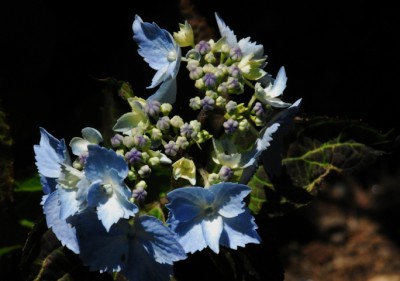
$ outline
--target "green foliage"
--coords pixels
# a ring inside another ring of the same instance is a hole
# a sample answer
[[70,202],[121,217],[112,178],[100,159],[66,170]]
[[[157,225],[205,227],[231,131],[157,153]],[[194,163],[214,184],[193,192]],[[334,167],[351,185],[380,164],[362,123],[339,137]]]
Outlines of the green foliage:
[[318,117],[306,121],[298,122],[287,139],[286,150],[282,160],[283,168],[282,174],[276,178],[270,179],[263,167],[259,167],[248,185],[252,188],[248,207],[256,214],[266,214],[270,216],[281,215],[292,209],[307,205],[318,192],[325,182],[333,181],[335,176],[350,176],[365,168],[374,161],[393,145],[397,133],[393,130],[386,133],[381,132],[364,123],[351,120],[332,119],[325,117]]
[[15,184],[14,192],[42,192],[43,187],[42,186],[40,183],[40,178],[38,174],[35,174],[34,176],[23,180],[19,182],[20,181],[16,181]]

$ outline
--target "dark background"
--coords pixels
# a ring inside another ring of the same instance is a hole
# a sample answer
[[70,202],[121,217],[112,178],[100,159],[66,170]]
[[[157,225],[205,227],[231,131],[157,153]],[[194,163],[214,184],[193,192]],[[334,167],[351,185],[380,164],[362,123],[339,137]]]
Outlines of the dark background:
[[[14,142],[15,171],[17,175],[34,162],[32,146],[39,141],[39,126],[44,127],[55,136],[69,141],[72,137],[80,135],[81,128],[88,126],[98,127],[104,101],[101,91],[104,86],[95,79],[110,77],[131,82],[137,95],[145,97],[152,93],[144,88],[149,85],[154,72],[146,65],[137,53],[137,47],[133,40],[131,27],[135,14],[139,14],[144,21],[157,22],[159,26],[171,32],[177,31],[179,22],[184,21],[179,5],[189,1],[116,1],[107,3],[99,1],[81,2],[36,0],[21,2],[7,1],[0,10],[0,103],[6,113]],[[280,66],[285,66],[288,78],[288,84],[284,97],[291,102],[302,96],[303,102],[301,114],[305,116],[323,115],[361,120],[381,130],[385,131],[397,125],[397,89],[399,54],[399,23],[398,10],[389,7],[326,5],[322,6],[306,4],[292,6],[289,2],[248,0],[234,3],[230,1],[193,1],[199,15],[204,16],[212,28],[216,28],[214,12],[218,12],[239,38],[250,36],[253,40],[264,45],[269,60],[265,70],[275,76]]]
[[[180,5],[190,1],[115,1],[108,3],[96,1],[61,1],[33,0],[18,2],[3,2],[0,7],[0,108],[6,113],[14,144],[12,148],[16,180],[35,173],[33,145],[39,142],[39,127],[43,127],[57,138],[64,138],[68,142],[73,136],[79,136],[82,128],[88,126],[100,128],[105,107],[104,84],[96,79],[111,77],[130,82],[137,96],[147,97],[153,92],[144,88],[150,84],[154,73],[137,53],[137,45],[133,42],[131,26],[136,13],[145,21],[154,22],[172,33],[178,30],[178,23],[185,21]],[[192,1],[199,15],[205,17],[211,28],[217,29],[213,12],[218,12],[239,39],[249,36],[255,41],[263,45],[268,56],[268,64],[265,70],[275,76],[281,66],[285,65],[288,81],[284,96],[285,101],[292,102],[301,97],[303,101],[300,113],[303,117],[324,116],[361,120],[383,132],[399,127],[397,99],[398,95],[399,55],[399,10],[391,7],[361,6],[348,7],[339,4],[319,6],[304,3],[293,6],[292,2],[264,1],[199,1]],[[260,232],[272,233],[279,231],[267,225]],[[34,198],[29,203],[39,211],[39,198]],[[287,221],[283,221],[280,229],[286,229]],[[117,99],[117,105],[124,106],[124,102]],[[275,264],[271,259],[270,268],[274,268]],[[180,74],[184,74],[186,70],[182,66]],[[278,237],[283,233],[276,233],[271,235]],[[24,238],[27,234],[21,232],[20,236]],[[187,94],[182,90],[178,95],[183,95]]]

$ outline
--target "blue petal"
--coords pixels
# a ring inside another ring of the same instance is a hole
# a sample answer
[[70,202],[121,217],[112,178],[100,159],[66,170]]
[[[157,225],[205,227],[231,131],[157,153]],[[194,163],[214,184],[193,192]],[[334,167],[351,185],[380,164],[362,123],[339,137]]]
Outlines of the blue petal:
[[157,262],[162,263],[173,264],[173,262],[181,260],[187,257],[181,245],[177,241],[177,235],[168,228],[162,224],[162,222],[154,217],[144,215],[138,218],[137,222],[134,223],[136,233],[146,233],[146,235],[138,235],[138,239],[145,248],[148,253],[152,255]]
[[50,178],[42,176],[40,176],[40,182],[43,188],[43,192],[46,194],[50,194],[51,192],[55,191],[57,184],[56,178]]
[[112,179],[118,182],[122,182],[128,174],[128,166],[123,157],[119,155],[113,150],[104,148],[97,145],[88,145],[88,149],[89,153],[88,157],[86,161],[85,172],[86,177],[91,181],[101,180],[112,177],[110,173],[111,169],[117,171],[118,175],[118,179],[112,178]]
[[76,230],[70,224],[65,221],[67,220],[60,219],[60,207],[58,199],[58,189],[47,196],[46,200],[43,205],[44,213],[46,217],[46,222],[48,227],[53,229],[52,230],[58,239],[61,243],[61,244],[65,246],[72,251],[77,254],[79,254],[79,248],[76,235]]
[[258,139],[257,138],[256,144],[253,149],[243,154],[241,160],[240,165],[244,168],[246,168],[252,165],[257,165],[259,156],[260,156],[262,152],[266,150],[270,145],[271,141],[273,140],[272,136],[278,129],[280,125],[279,123],[275,123],[260,132],[262,136]]
[[204,220],[203,220],[201,225],[204,238],[207,244],[214,252],[218,254],[219,252],[219,243],[222,231],[223,231],[223,220],[221,216],[216,215],[210,218],[208,217]]
[[175,103],[176,99],[177,87],[176,82],[176,78],[170,78],[163,82],[163,83],[160,87],[156,92],[156,93],[147,98],[147,101],[151,101],[155,100],[160,102],[161,103],[169,103],[171,104]]
[[69,189],[65,189],[60,186],[58,186],[58,196],[60,203],[60,219],[64,219],[64,220],[78,212],[80,203],[76,199],[76,190]]
[[126,268],[129,255],[129,239],[128,234],[130,230],[130,226],[126,221],[113,225],[113,226],[108,233],[98,219],[96,213],[92,212],[85,212],[71,218],[71,222],[76,228],[79,246],[80,248],[80,257],[85,265],[89,266],[90,270],[94,271],[109,272],[119,271],[122,269]]
[[53,178],[58,178],[60,171],[60,163],[69,162],[69,157],[66,148],[64,140],[59,141],[51,135],[44,129],[40,128],[41,137],[39,145],[34,145],[34,148],[36,163],[39,173],[43,176]]
[[214,205],[218,211],[218,213],[224,217],[230,218],[235,217],[244,211],[244,204],[243,199],[251,192],[251,188],[246,185],[226,182],[210,186],[209,189],[215,196],[215,201]]
[[171,280],[170,276],[173,276],[173,266],[169,264],[163,264],[156,262],[152,255],[149,254],[143,246],[138,240],[133,240],[131,243],[131,249],[129,253],[129,266],[125,267],[121,272],[126,276],[128,280],[141,280],[164,281],[169,281]]
[[171,261],[186,257],[179,245],[173,238],[173,234],[162,226],[161,222],[157,223],[155,218],[142,217],[136,220],[133,227],[125,220],[121,220],[116,224],[111,227],[109,232],[106,231],[93,212],[88,212],[76,216],[72,220],[77,229],[77,231],[81,252],[80,256],[84,263],[90,267],[90,270],[98,270],[102,272],[108,272],[119,271],[130,280],[160,280],[167,281],[173,273],[172,265],[158,263],[155,259],[154,252],[159,256]]
[[113,193],[111,196],[104,193],[102,186],[97,184],[91,187],[88,194],[88,202],[91,207],[97,205],[97,211],[98,217],[106,229],[108,231],[112,225],[122,218],[128,218],[135,215],[138,211],[138,207],[128,200],[130,199],[120,190],[114,188]]
[[237,249],[238,246],[243,247],[248,243],[252,243],[259,244],[261,241],[261,239],[256,231],[257,227],[258,228],[254,221],[254,218],[251,214],[247,207],[245,211],[238,216],[233,218],[224,218],[224,229],[221,235],[220,244],[233,249]]
[[186,253],[193,253],[197,251],[200,251],[207,247],[207,244],[204,237],[202,227],[202,218],[198,218],[187,222],[177,221],[171,213],[170,213],[168,221],[172,230],[177,234],[179,238],[179,242],[182,246]]
[[[139,46],[138,52],[144,59],[153,69],[158,70],[164,67],[170,63],[168,60],[168,53],[175,50],[175,45],[172,37],[166,30],[159,28],[157,24],[144,22],[142,20],[137,14],[132,27],[134,34],[133,38]],[[154,87],[158,85],[153,85]]]
[[209,190],[199,187],[182,187],[174,190],[168,193],[167,196],[169,202],[166,206],[172,213],[175,219],[183,222],[192,220],[202,214],[203,209],[212,204],[214,200],[214,196]]

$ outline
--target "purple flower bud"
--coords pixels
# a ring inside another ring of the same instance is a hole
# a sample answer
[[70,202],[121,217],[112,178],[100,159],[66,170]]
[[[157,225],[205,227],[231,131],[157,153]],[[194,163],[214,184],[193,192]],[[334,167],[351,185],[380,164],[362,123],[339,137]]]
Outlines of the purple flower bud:
[[263,106],[260,102],[256,102],[253,108],[253,112],[259,117],[264,115],[265,113],[265,111]]
[[212,73],[206,73],[203,77],[204,85],[208,88],[214,88],[216,85],[217,80],[216,76]]
[[79,163],[81,166],[85,166],[87,158],[88,158],[88,153],[81,153],[79,156]]
[[132,197],[139,201],[143,201],[147,195],[147,191],[142,187],[141,186],[136,188],[132,191]]
[[134,148],[133,148],[125,154],[125,157],[128,162],[133,165],[136,163],[140,162],[142,159],[142,157],[141,152]]
[[233,77],[237,78],[241,76],[242,73],[240,69],[237,65],[233,65],[229,67],[229,74]]
[[217,89],[217,92],[221,94],[226,94],[228,93],[228,89],[227,84],[228,83],[224,82],[220,84],[219,85]]
[[240,61],[242,58],[242,52],[240,48],[241,47],[236,46],[234,47],[230,50],[230,54],[229,54],[231,59],[235,61]]
[[230,113],[234,113],[234,112],[237,108],[237,104],[236,102],[231,100],[231,101],[228,102],[225,107],[227,112]]
[[169,141],[169,143],[164,145],[165,153],[170,156],[176,156],[177,153],[179,149],[179,146],[173,141]]
[[111,145],[115,148],[120,146],[123,142],[123,136],[119,134],[115,134],[111,139]]
[[192,80],[196,80],[201,78],[202,77],[204,73],[203,74],[203,69],[200,67],[196,67],[189,71],[189,76]]
[[187,123],[184,123],[182,127],[180,129],[180,134],[185,137],[188,138],[191,136],[194,131],[192,126]]
[[201,40],[195,47],[195,48],[201,55],[205,55],[207,53],[211,50],[211,47],[209,43],[203,40]]
[[153,117],[157,117],[160,111],[160,107],[161,105],[159,101],[153,100],[147,102],[145,107],[144,110],[147,115]]
[[136,147],[140,147],[141,148],[146,146],[148,142],[148,139],[142,135],[138,135],[134,136],[134,143]]
[[232,177],[233,173],[233,172],[230,168],[226,166],[222,166],[218,174],[222,181],[227,181]]
[[225,130],[225,133],[229,134],[233,134],[238,128],[238,124],[239,125],[237,121],[232,119],[229,119],[223,123],[223,126]]
[[212,110],[214,107],[215,101],[211,98],[207,96],[206,96],[201,100],[201,104],[204,110]]
[[227,82],[228,92],[231,93],[240,93],[242,90],[242,86],[238,79],[233,77],[229,77]]
[[165,116],[161,118],[157,121],[156,127],[162,131],[165,131],[169,129],[170,127],[170,121],[169,117]]

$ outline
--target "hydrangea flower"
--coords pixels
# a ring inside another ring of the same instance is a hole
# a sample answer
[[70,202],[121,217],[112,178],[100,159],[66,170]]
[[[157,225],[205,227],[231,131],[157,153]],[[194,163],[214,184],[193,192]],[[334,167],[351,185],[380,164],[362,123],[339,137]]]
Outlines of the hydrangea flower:
[[173,104],[176,99],[176,77],[179,70],[181,58],[181,52],[180,47],[174,40],[171,34],[165,30],[160,28],[156,23],[143,22],[140,16],[136,15],[132,27],[134,34],[133,38],[139,46],[138,52],[149,65],[149,66],[157,71],[154,76],[151,85],[147,88],[154,88],[161,84],[161,85],[157,92],[147,99],[149,101],[156,100],[163,104],[165,102]]
[[271,81],[267,87],[263,88],[260,83],[256,83],[255,88],[255,97],[260,101],[265,104],[269,104],[274,107],[280,108],[284,108],[289,106],[292,104],[283,102],[279,97],[283,95],[283,91],[285,90],[286,86],[287,78],[284,67],[281,67],[279,71],[275,80]]
[[120,220],[107,231],[100,222],[94,212],[85,212],[70,219],[71,223],[76,227],[80,250],[80,257],[85,265],[89,266],[90,270],[104,272],[120,272],[130,280],[152,280],[169,281],[173,271],[172,263],[179,260],[186,259],[186,255],[182,247],[176,240],[176,235],[159,220],[154,217],[145,215],[135,218],[133,222],[126,220]]
[[83,138],[77,137],[72,138],[70,142],[70,146],[72,150],[72,153],[77,156],[81,156],[83,154],[87,154],[88,151],[87,146],[90,144],[98,144],[102,142],[103,138],[100,132],[96,129],[90,127],[86,127],[82,129],[82,134]]
[[66,148],[65,141],[56,139],[44,129],[40,127],[40,132],[41,136],[39,145],[34,145],[36,164],[40,175],[44,193],[41,204],[43,205],[43,210],[46,217],[46,221],[48,228],[51,228],[53,232],[62,244],[75,253],[79,254],[79,247],[77,241],[75,228],[70,225],[65,219],[60,219],[61,207],[59,203],[59,187],[56,180],[60,176],[61,170],[61,164],[70,165],[70,158]]
[[256,140],[254,147],[250,150],[243,153],[238,153],[237,148],[231,139],[226,137],[219,140],[213,138],[214,152],[212,159],[215,163],[234,169],[241,168],[245,168],[255,163],[262,152],[266,150],[272,140],[272,135],[277,131],[280,124],[278,123],[274,123],[269,127],[264,129],[261,135],[261,137]]
[[260,59],[264,57],[264,50],[263,45],[260,45],[255,42],[251,42],[249,37],[243,38],[238,41],[236,36],[232,30],[227,26],[218,13],[215,13],[217,23],[221,36],[225,37],[227,45],[232,48],[239,46],[241,53],[243,57],[247,56],[252,53],[254,59]]
[[90,184],[87,188],[87,202],[89,207],[96,207],[98,218],[107,230],[121,218],[128,218],[135,215],[138,211],[138,207],[128,200],[132,197],[131,191],[123,181],[127,176],[129,171],[128,166],[123,157],[115,153],[115,151],[104,148],[97,145],[88,145],[89,154],[84,171],[86,177]]
[[250,193],[251,189],[246,185],[227,182],[213,185],[208,188],[196,187],[188,187],[175,189],[167,194],[169,202],[166,206],[170,211],[167,223],[169,224],[171,228],[179,237],[179,241],[187,254],[202,250],[208,246],[216,253],[219,253],[220,245],[233,249],[244,246],[249,243],[254,243],[258,244],[262,241],[256,231],[257,227],[249,210],[244,204],[243,199]]

